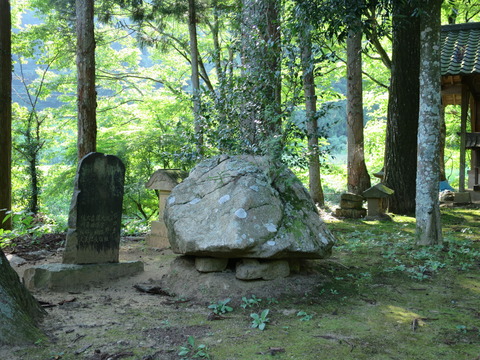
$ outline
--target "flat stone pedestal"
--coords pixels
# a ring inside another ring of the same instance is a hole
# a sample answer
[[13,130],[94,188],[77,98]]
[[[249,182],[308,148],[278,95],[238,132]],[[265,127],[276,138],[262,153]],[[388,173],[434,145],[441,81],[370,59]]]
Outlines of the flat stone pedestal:
[[83,265],[54,263],[37,266],[26,269],[23,276],[23,281],[28,290],[46,289],[54,291],[78,291],[83,290],[92,285],[97,285],[123,277],[134,275],[144,271],[144,264],[140,261],[131,261],[133,262],[90,264]]

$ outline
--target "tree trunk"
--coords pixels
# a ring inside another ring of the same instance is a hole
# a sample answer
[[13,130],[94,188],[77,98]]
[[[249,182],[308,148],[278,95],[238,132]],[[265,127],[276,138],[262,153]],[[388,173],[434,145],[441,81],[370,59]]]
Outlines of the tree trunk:
[[96,151],[96,137],[97,133],[96,116],[96,100],[95,77],[95,48],[94,25],[94,0],[76,0],[77,34],[77,97],[78,119],[78,137],[77,144],[79,160],[89,153]]
[[309,167],[309,191],[314,202],[320,206],[324,206],[324,195],[321,182],[318,137],[318,127],[316,103],[317,97],[315,92],[314,71],[315,66],[312,55],[312,48],[311,33],[312,27],[308,24],[304,24],[300,38],[301,54],[303,77],[303,82],[306,111],[307,129],[308,145]]
[[424,0],[421,16],[420,79],[420,87],[418,141],[417,179],[416,198],[416,237],[418,245],[437,245],[443,243],[438,194],[438,187],[440,174],[439,157],[439,141],[440,137],[441,107],[440,82],[441,77],[440,58],[441,49],[440,42],[440,18],[441,0]]
[[33,343],[45,337],[43,333],[35,326],[45,313],[38,303],[23,285],[20,280],[16,272],[12,269],[3,252],[0,249],[0,345],[12,345]]
[[279,12],[280,2],[276,0],[243,0],[242,15],[242,63],[244,67],[244,94],[241,122],[242,131],[250,144],[250,151],[277,154],[280,146],[276,140],[281,132],[280,106],[281,102],[280,51],[280,25]]
[[12,82],[11,40],[11,21],[10,4],[9,0],[0,0],[0,229],[11,229],[12,224],[11,217],[4,221],[5,217],[7,216],[6,212],[11,210],[12,200],[11,195],[12,191],[11,182],[11,172],[12,138],[11,132],[12,122],[12,94],[11,90]]
[[419,53],[420,41],[418,16],[412,16],[414,8],[396,0],[393,4],[393,20],[392,68],[388,110],[385,157],[385,175],[384,184],[396,191],[389,199],[389,209],[392,213],[413,215],[415,211],[415,201],[417,149],[418,114],[419,92]]
[[348,178],[348,191],[355,194],[360,195],[371,186],[370,177],[366,167],[364,155],[363,113],[362,68],[361,48],[362,32],[358,26],[358,28],[350,30],[347,39],[347,128],[348,150],[347,158],[348,164],[347,168]]
[[197,42],[196,19],[196,9],[195,0],[189,0],[189,29],[190,43],[191,63],[192,73],[191,77],[193,97],[193,105],[194,123],[196,143],[196,149],[199,157],[203,157],[203,139],[201,121],[200,85],[199,81],[198,58],[199,59]]

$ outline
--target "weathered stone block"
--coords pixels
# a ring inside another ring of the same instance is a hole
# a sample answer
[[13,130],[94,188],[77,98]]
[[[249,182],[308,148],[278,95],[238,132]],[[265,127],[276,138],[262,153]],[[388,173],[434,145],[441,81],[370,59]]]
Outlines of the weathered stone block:
[[151,233],[146,235],[145,239],[148,246],[155,248],[166,248],[170,246],[168,239],[167,230],[165,224],[162,219],[162,221],[152,221],[151,226]]
[[228,264],[228,259],[226,258],[199,257],[196,257],[195,260],[195,268],[200,272],[220,272],[225,270]]
[[236,278],[243,280],[257,280],[255,279],[272,280],[278,278],[286,277],[290,275],[290,270],[288,260],[267,260],[247,259],[243,259],[236,263]]

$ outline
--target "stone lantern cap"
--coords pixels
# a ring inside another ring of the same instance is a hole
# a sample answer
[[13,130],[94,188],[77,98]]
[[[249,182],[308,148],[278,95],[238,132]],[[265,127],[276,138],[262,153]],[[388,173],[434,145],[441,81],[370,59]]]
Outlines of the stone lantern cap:
[[381,183],[379,183],[375,185],[364,191],[362,194],[366,199],[385,198],[386,198],[394,193],[394,190],[387,187]]
[[170,191],[177,185],[181,182],[188,176],[188,172],[182,170],[176,169],[159,169],[153,174],[145,185],[146,189],[150,189],[164,191]]

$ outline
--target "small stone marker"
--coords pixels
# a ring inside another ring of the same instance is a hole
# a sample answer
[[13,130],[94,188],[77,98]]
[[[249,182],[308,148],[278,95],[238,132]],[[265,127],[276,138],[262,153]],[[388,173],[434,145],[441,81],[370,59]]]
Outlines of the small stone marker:
[[67,234],[66,247],[62,263],[72,264],[118,263],[119,259],[119,249],[125,168],[121,160],[114,156],[101,153],[90,153],[80,160],[75,181],[75,186],[70,209],[68,224],[69,228]]
[[385,207],[383,204],[383,199],[385,199],[394,193],[394,190],[387,187],[381,183],[378,183],[363,192],[363,196],[367,199],[367,216],[366,220],[390,219],[390,217],[385,214]]
[[184,171],[176,169],[161,169],[156,171],[144,186],[148,189],[158,190],[159,196],[159,221],[152,221],[151,226],[151,232],[146,237],[146,242],[148,246],[156,248],[164,248],[170,246],[168,239],[166,226],[163,219],[166,201],[171,192],[171,190],[188,176],[188,173]]

